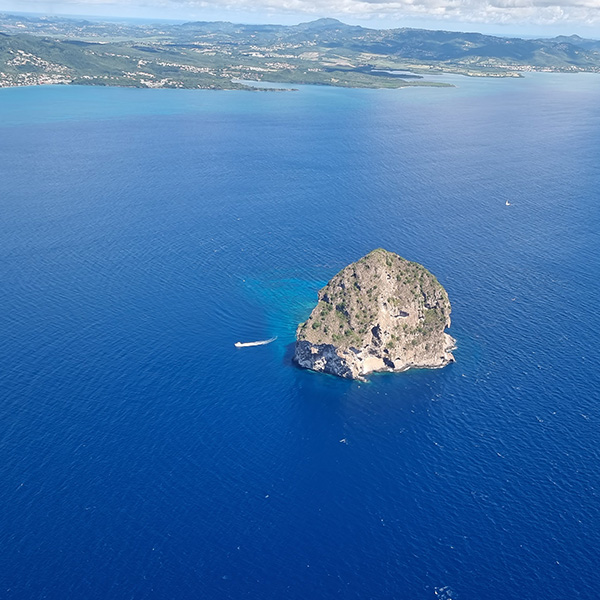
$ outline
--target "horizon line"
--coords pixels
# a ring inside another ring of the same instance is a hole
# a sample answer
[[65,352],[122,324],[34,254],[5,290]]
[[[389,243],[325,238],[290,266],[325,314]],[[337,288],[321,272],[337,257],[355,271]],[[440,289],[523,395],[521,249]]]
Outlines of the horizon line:
[[[110,14],[48,13],[42,12],[6,10],[0,9],[0,15],[5,15],[53,19],[54,18],[70,20],[104,20],[111,22],[136,21],[142,23],[164,23],[181,25],[191,23],[227,23],[232,25],[249,26],[266,26],[293,27],[315,23],[321,21],[333,21],[346,26],[378,31],[405,29],[439,32],[477,34],[492,37],[526,39],[552,39],[558,37],[583,37],[578,34],[551,34],[546,37],[542,35],[526,35],[514,33],[484,33],[478,30],[408,26],[380,27],[371,27],[347,23],[335,17],[320,17],[291,24],[264,21],[251,22],[233,21],[222,19],[207,20],[190,18],[179,18],[175,19],[163,17],[143,17],[121,16]],[[591,39],[600,39],[600,38],[587,38]]]

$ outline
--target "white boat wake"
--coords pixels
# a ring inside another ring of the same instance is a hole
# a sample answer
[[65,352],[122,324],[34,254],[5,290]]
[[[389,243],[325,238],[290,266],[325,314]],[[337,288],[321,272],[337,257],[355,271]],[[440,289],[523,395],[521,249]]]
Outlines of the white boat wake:
[[276,340],[278,336],[276,336],[270,339],[251,342],[241,343],[243,342],[236,342],[234,345],[239,348],[243,347],[247,347],[265,345],[270,343]]

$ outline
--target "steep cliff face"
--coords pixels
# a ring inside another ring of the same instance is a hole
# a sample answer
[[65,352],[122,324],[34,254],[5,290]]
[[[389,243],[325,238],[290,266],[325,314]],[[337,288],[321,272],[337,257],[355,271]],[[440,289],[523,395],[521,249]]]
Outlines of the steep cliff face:
[[411,368],[440,368],[455,360],[451,352],[456,341],[444,331],[450,324],[450,304],[447,293],[432,274],[422,266],[382,249],[377,249],[343,269],[318,293],[319,301],[306,322],[298,326],[294,359],[299,366],[347,378],[360,379],[373,371],[402,371]]

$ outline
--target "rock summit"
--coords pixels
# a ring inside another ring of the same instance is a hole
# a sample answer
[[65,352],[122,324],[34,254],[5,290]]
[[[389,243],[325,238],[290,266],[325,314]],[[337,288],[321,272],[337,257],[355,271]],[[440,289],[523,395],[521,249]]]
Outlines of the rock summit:
[[433,275],[423,266],[380,248],[373,251],[340,271],[318,294],[319,301],[307,320],[298,326],[294,359],[300,367],[348,378],[363,380],[370,372],[391,371],[402,371],[412,368],[440,368],[455,360],[451,352],[455,346],[455,340],[444,331],[450,326],[451,307],[446,291]]

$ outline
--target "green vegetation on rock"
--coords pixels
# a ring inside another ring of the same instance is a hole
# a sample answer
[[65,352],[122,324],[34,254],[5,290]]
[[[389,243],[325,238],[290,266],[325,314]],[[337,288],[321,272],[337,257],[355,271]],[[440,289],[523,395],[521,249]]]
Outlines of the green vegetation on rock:
[[440,367],[454,360],[451,351],[454,340],[443,331],[450,326],[450,304],[447,293],[435,277],[421,265],[379,248],[340,271],[319,293],[319,301],[306,322],[298,326],[295,359],[302,366],[346,377],[360,378],[368,372],[386,370],[404,370],[411,367]]

